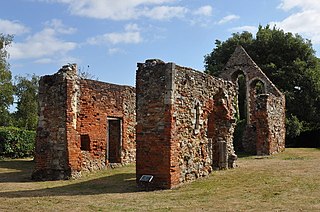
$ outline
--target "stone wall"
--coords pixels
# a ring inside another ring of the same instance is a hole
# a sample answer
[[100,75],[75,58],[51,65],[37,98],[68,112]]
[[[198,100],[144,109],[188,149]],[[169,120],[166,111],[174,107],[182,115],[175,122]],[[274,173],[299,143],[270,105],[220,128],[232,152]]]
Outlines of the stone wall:
[[232,168],[237,158],[233,146],[233,135],[235,126],[237,109],[237,79],[240,72],[245,76],[247,103],[247,123],[242,144],[246,151],[261,155],[283,151],[285,144],[285,97],[272,83],[248,55],[242,47],[238,47],[230,59],[221,75],[222,78],[216,78],[192,69],[154,59],[138,64],[136,75],[136,88],[78,78],[76,64],[62,67],[55,75],[41,77],[39,92],[39,123],[37,132],[35,158],[36,164],[32,178],[40,180],[55,180],[81,176],[82,171],[90,171],[104,169],[105,167],[136,162],[136,175],[138,184],[141,175],[153,175],[152,188],[172,188],[186,182],[208,175],[212,170]]
[[178,66],[173,63],[165,63],[159,60],[148,60],[144,63],[138,64],[136,80],[137,100],[137,181],[142,175],[149,174],[154,175],[153,187],[160,188],[171,188],[188,181],[208,175],[214,169],[223,169],[234,166],[235,156],[232,140],[235,123],[234,115],[235,111],[234,103],[236,92],[235,86],[231,83],[185,67]]
[[256,127],[257,144],[256,147],[257,155],[262,155],[267,154],[269,155],[274,153],[283,151],[285,147],[285,128],[283,127],[285,122],[285,113],[284,109],[285,104],[284,99],[278,98],[272,95],[265,94],[257,96],[256,103],[254,104],[256,107],[252,112],[253,120],[252,125]]
[[[33,179],[46,179],[50,180],[65,179],[72,177],[80,177],[82,171],[90,171],[102,169],[109,165],[133,163],[135,160],[135,127],[136,123],[135,112],[135,90],[133,87],[117,85],[90,80],[80,79],[77,75],[77,69],[76,65],[66,65],[54,75],[41,77],[39,91],[39,121],[37,133],[35,159],[36,165],[33,175]],[[116,123],[116,128],[109,127],[109,123]],[[117,157],[110,162],[110,155]],[[108,134],[114,134],[117,138],[111,137]],[[114,149],[119,152],[113,152]],[[111,138],[113,142],[109,142]],[[113,146],[117,143],[117,147]]]
[[[256,64],[241,46],[238,46],[226,65],[221,75],[222,78],[229,80],[237,84],[239,74],[244,74],[246,83],[247,111],[246,119],[247,123],[243,138],[242,145],[245,151],[251,153],[261,155],[267,155],[282,151],[284,150],[285,146],[285,97],[268,78]],[[259,82],[260,84],[259,93],[256,86]]]
[[[67,119],[66,115],[67,107],[67,81],[73,78],[74,74],[66,71],[67,67],[65,67],[55,74],[51,76],[43,76],[39,83],[39,120],[38,124],[35,148],[35,170],[32,176],[35,179],[47,179],[51,180],[56,179],[65,179],[71,175],[71,167],[69,166],[69,162],[67,148],[68,150],[66,139],[67,135],[66,124]],[[68,70],[71,71],[74,69]]]

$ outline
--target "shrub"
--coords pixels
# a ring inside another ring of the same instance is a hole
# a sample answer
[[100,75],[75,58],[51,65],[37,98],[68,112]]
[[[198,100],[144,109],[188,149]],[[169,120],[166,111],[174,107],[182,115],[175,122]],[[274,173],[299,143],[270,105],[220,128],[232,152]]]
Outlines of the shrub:
[[36,132],[17,128],[13,127],[0,127],[0,157],[8,157],[15,158],[28,157],[32,156],[34,151],[35,141]]
[[297,137],[299,136],[302,131],[303,133],[303,123],[299,121],[299,120],[296,116],[292,115],[290,117],[286,118],[286,146],[293,146]]

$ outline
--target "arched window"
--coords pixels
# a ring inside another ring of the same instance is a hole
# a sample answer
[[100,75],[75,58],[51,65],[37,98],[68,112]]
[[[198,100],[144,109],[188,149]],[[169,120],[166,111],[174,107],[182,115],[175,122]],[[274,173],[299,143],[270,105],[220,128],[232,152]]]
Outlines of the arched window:
[[237,71],[235,71],[232,75],[232,81],[237,85],[238,89],[238,94],[237,98],[238,102],[238,119],[241,120],[246,120],[247,118],[247,102],[246,81],[246,77],[243,71],[239,70]]
[[250,85],[250,89],[252,93],[253,92],[254,95],[258,95],[267,93],[265,91],[265,86],[263,82],[259,79],[255,79]]

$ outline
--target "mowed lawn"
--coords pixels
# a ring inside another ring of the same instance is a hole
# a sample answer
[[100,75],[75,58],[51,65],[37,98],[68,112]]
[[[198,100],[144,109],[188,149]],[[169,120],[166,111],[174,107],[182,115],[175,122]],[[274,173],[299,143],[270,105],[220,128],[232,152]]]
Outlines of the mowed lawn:
[[134,165],[89,174],[78,180],[38,182],[31,182],[30,177],[33,167],[33,162],[29,160],[10,160],[0,161],[0,211],[125,211],[320,211],[320,149],[286,149],[284,153],[266,157],[258,157],[252,156],[239,158],[237,169],[213,172],[210,176],[171,190],[145,192],[137,191],[135,181],[135,169]]

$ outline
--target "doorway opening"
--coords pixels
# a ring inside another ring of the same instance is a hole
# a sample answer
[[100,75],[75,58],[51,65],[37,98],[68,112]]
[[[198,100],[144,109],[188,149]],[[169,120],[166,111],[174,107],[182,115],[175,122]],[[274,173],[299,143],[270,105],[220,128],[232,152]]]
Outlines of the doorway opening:
[[107,137],[107,151],[106,158],[108,163],[121,163],[122,140],[122,120],[119,118],[111,117],[107,117],[108,124]]

